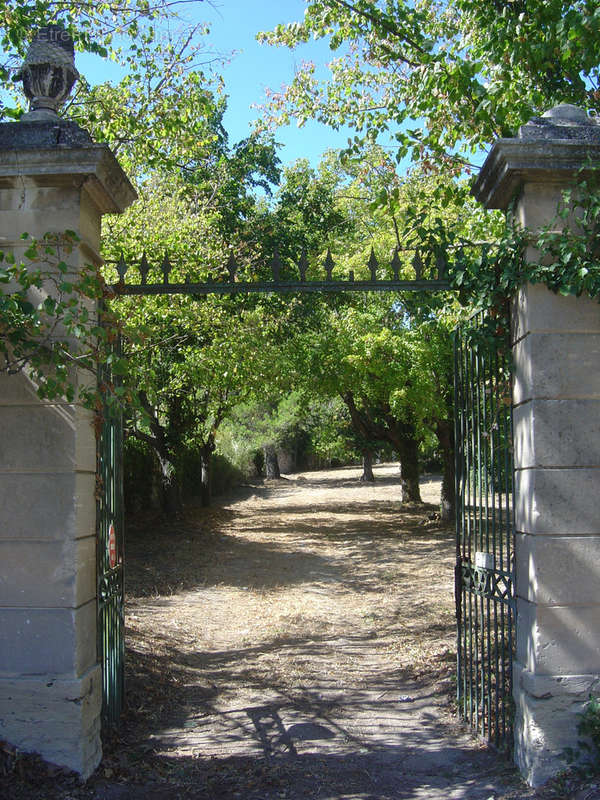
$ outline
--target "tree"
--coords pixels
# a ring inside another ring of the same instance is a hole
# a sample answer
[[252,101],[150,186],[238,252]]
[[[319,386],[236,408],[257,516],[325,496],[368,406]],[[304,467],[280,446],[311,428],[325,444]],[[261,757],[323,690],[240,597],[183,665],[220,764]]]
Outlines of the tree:
[[450,0],[446,3],[375,0],[309,0],[303,21],[278,26],[273,32],[260,35],[265,42],[293,47],[313,37],[327,39],[336,56],[330,65],[331,73],[328,81],[318,82],[312,63],[302,65],[288,88],[271,98],[272,113],[284,122],[294,115],[300,123],[315,116],[330,125],[349,124],[370,142],[383,133],[397,140],[399,160],[407,154],[427,167],[438,169],[441,165],[453,173],[462,171],[470,154],[489,145],[496,137],[513,135],[518,126],[560,102],[571,102],[593,111],[599,110],[600,19],[595,2],[552,0],[500,3],[471,0]]
[[[302,405],[299,393],[280,388],[281,395],[276,401],[272,394],[267,400],[255,399],[266,392],[270,393],[271,387],[266,383],[258,386],[255,390],[255,398],[245,403],[236,406],[227,423],[229,439],[243,446],[245,451],[253,452],[262,451],[266,478],[271,479],[281,478],[278,455],[278,451],[286,447],[293,448],[302,428],[308,426],[307,410]],[[278,354],[272,353],[275,359]]]
[[[57,22],[70,32],[78,49],[114,58],[132,71],[115,87],[92,88],[82,80],[66,113],[87,127],[100,140],[109,141],[128,169],[147,170],[151,157],[169,164],[166,151],[153,148],[156,139],[169,131],[178,133],[180,146],[185,129],[188,136],[197,136],[199,128],[206,130],[207,108],[215,106],[209,93],[198,88],[203,75],[197,70],[198,56],[203,46],[194,40],[201,31],[200,25],[188,30],[183,40],[161,36],[154,22],[173,20],[181,4],[163,0],[152,3],[134,0],[117,0],[114,4],[41,1],[34,4],[4,2],[0,11],[0,32],[7,57],[0,70],[5,80],[26,51],[32,31],[50,22]],[[14,264],[8,254],[0,282],[8,285],[0,296],[0,348],[5,356],[3,370],[26,369],[37,384],[41,397],[74,396],[74,387],[70,379],[73,364],[95,372],[96,361],[117,360],[110,344],[118,332],[118,323],[105,312],[100,326],[89,310],[90,304],[102,298],[105,288],[102,276],[91,269],[75,280],[60,279],[66,268],[61,253],[77,239],[71,232],[52,231],[39,246],[34,243],[26,250],[24,263]],[[17,119],[23,111],[22,100],[15,98],[16,106],[1,105],[3,118]],[[67,326],[70,346],[54,339],[49,347],[48,331]],[[57,285],[54,297],[33,295],[45,279]],[[185,98],[194,114],[180,116],[173,110],[176,98]],[[84,388],[86,402],[96,407],[98,398]],[[40,258],[40,252],[56,263],[58,270]]]
[[[113,311],[127,321],[126,332],[144,331],[143,342],[128,349],[128,370],[144,415],[131,418],[130,434],[148,443],[154,450],[161,468],[166,512],[176,511],[181,507],[177,453],[184,445],[196,450],[202,466],[199,493],[204,504],[210,501],[210,466],[218,429],[229,410],[249,392],[265,372],[261,358],[268,353],[268,327],[259,307],[240,298],[157,297],[112,299]],[[248,189],[263,168],[276,174],[276,162],[272,147],[267,161],[265,148],[254,142],[258,163],[252,163],[250,142],[229,150],[219,114],[206,120],[222,135],[206,138],[204,150],[195,151],[195,168],[169,174],[155,169],[140,186],[140,199],[128,213],[111,221],[105,252],[113,264],[106,272],[116,280],[115,262],[123,255],[130,264],[143,252],[153,269],[160,269],[166,251],[173,266],[172,279],[186,280],[190,274],[200,281],[223,270],[226,246],[242,248],[247,216],[254,204]],[[219,164],[214,177],[208,177],[211,162]]]
[[427,325],[418,325],[407,317],[398,297],[367,295],[358,301],[349,299],[331,305],[324,301],[313,317],[313,327],[293,340],[290,346],[290,362],[294,365],[297,383],[308,395],[338,397],[346,404],[358,443],[363,451],[373,450],[381,443],[390,443],[401,461],[403,498],[408,501],[420,501],[418,450],[420,440],[431,419],[442,414],[442,406],[435,380],[439,370],[439,352],[427,346],[424,331]]
[[[0,77],[6,83],[26,52],[33,32],[48,24],[58,24],[69,33],[74,42],[76,50],[95,54],[113,60],[132,72],[148,76],[147,89],[156,75],[151,62],[156,56],[159,63],[162,57],[170,54],[172,67],[177,69],[187,63],[170,32],[170,22],[173,29],[186,29],[184,37],[186,57],[191,49],[195,50],[194,62],[203,48],[191,40],[208,30],[205,25],[188,26],[179,16],[183,6],[199,3],[203,0],[116,0],[110,3],[100,2],[78,2],[71,0],[38,0],[34,3],[25,4],[14,0],[3,0],[0,10],[0,39],[5,59],[0,66]],[[4,97],[2,105],[2,114],[10,118],[19,117],[22,101],[15,97],[16,106],[6,105]],[[78,96],[85,96],[90,87],[83,80],[78,87]]]
[[[334,306],[343,319],[341,326],[348,338],[335,365],[351,352],[357,373],[352,379],[352,387],[361,370],[369,378],[344,397],[351,410],[358,443],[365,456],[367,477],[369,452],[386,442],[393,441],[396,451],[402,454],[405,476],[411,475],[407,496],[418,497],[418,446],[425,429],[437,435],[444,461],[443,506],[445,519],[453,515],[454,477],[451,331],[459,315],[458,305],[452,295],[406,294],[400,297],[348,297],[325,303],[331,314]],[[483,215],[468,198],[464,186],[454,195],[461,201],[450,207],[435,191],[438,179],[416,172],[409,176],[400,176],[396,166],[384,149],[372,145],[358,158],[345,157],[341,164],[329,160],[328,168],[337,174],[336,202],[346,222],[335,242],[339,270],[352,269],[356,275],[369,276],[371,256],[376,255],[378,275],[384,276],[394,249],[398,248],[402,272],[409,270],[417,246],[426,258],[441,240],[452,245],[454,237],[461,240],[478,239],[486,228]],[[386,371],[399,391],[410,370],[415,372],[410,378],[412,385],[425,387],[423,397],[417,392],[407,393],[405,406],[389,402]],[[369,366],[377,334],[382,331],[390,331],[394,347],[382,351],[381,375]],[[326,316],[320,327],[335,338],[336,323]],[[351,324],[344,314],[364,314],[361,324]],[[396,366],[403,363],[406,368],[396,372]],[[416,424],[408,425],[412,417]]]
[[[140,401],[146,416],[134,418],[127,427],[131,435],[149,444],[153,449],[159,461],[164,494],[164,511],[175,514],[181,507],[179,464],[179,451],[184,447],[197,451],[201,465],[201,480],[197,489],[203,505],[210,504],[211,459],[220,425],[236,404],[252,391],[263,372],[262,360],[267,358],[268,343],[265,339],[263,320],[256,312],[232,308],[215,297],[200,301],[187,297],[162,299],[147,309],[145,327],[151,338],[128,352],[131,373],[137,382]],[[157,341],[157,335],[165,335],[165,340]]]

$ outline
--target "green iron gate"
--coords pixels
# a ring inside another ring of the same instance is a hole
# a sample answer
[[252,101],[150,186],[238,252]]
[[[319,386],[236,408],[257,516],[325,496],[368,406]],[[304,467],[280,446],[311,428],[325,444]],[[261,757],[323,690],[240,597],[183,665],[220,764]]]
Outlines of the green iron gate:
[[[116,403],[107,402],[98,420],[97,431],[97,560],[98,658],[102,668],[102,719],[105,730],[117,724],[122,708],[124,693],[124,657],[123,530],[122,415]],[[99,365],[98,378],[101,393],[106,396],[111,393],[114,385],[108,365]]]
[[513,739],[512,663],[515,643],[513,485],[511,372],[509,342],[503,348],[483,334],[485,319],[480,315],[472,319],[467,329],[457,331],[455,341],[455,388],[457,519],[456,597],[458,674],[457,691],[459,712],[475,731],[501,750],[512,751]]

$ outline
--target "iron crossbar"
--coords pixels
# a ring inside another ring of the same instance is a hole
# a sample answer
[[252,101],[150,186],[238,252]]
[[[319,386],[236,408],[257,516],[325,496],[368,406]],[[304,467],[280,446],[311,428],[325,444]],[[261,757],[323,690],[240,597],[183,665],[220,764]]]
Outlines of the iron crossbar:
[[[118,281],[111,284],[111,288],[115,295],[218,295],[262,293],[408,292],[439,292],[452,290],[449,274],[450,264],[459,265],[465,260],[465,250],[476,246],[472,242],[456,246],[438,244],[427,249],[411,249],[412,257],[410,263],[401,261],[400,251],[396,248],[390,263],[380,263],[372,250],[364,267],[366,279],[356,278],[353,270],[349,270],[343,279],[333,276],[336,264],[329,250],[322,264],[310,265],[305,251],[296,262],[287,259],[282,261],[276,249],[272,259],[254,265],[253,269],[260,271],[261,277],[256,280],[248,280],[231,253],[226,264],[216,271],[215,276],[204,281],[193,281],[190,271],[198,265],[178,264],[176,270],[185,280],[172,281],[174,267],[167,252],[160,263],[150,264],[145,252],[137,263],[129,263],[122,254],[119,260],[110,264],[118,276]],[[133,270],[139,274],[139,283],[127,279]]]
[[212,294],[225,295],[255,293],[304,293],[357,292],[412,292],[427,291],[438,292],[451,289],[449,282],[444,280],[379,280],[375,281],[308,281],[270,282],[178,283],[134,284],[117,283],[110,286],[115,295],[157,295],[170,294],[207,295]]

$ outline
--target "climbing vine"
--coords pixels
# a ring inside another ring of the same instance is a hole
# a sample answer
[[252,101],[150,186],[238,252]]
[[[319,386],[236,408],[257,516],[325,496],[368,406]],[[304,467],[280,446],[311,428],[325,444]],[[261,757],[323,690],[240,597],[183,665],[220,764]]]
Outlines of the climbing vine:
[[[66,261],[79,241],[74,231],[67,231],[60,235],[48,234],[37,241],[26,234],[22,236],[24,250],[22,258],[18,258],[11,252],[0,252],[0,372],[7,374],[26,373],[41,400],[65,398],[69,401],[77,399],[93,409],[99,406],[98,388],[95,380],[81,379],[82,374],[96,375],[98,363],[110,364],[113,374],[125,374],[125,364],[115,353],[114,343],[119,335],[118,321],[100,305],[100,313],[95,309],[107,292],[103,278],[94,266],[86,265],[75,273]],[[101,387],[103,394],[117,402],[128,397],[127,387]]]
[[451,267],[449,277],[462,305],[473,311],[485,311],[487,319],[485,326],[477,335],[489,340],[506,337],[510,300],[522,286],[528,283],[544,285],[557,294],[580,296],[584,294],[600,300],[600,181],[594,177],[586,177],[583,171],[575,189],[564,190],[554,221],[535,233],[519,226],[512,209],[509,210],[503,234],[495,244],[482,246],[476,254],[458,258]]

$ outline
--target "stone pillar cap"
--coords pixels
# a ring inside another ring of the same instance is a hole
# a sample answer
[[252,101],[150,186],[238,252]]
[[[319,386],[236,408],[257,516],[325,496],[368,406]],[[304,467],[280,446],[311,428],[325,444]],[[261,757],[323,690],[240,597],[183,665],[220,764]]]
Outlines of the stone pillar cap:
[[568,182],[591,161],[600,164],[600,125],[582,109],[573,104],[560,104],[522,126],[517,137],[497,140],[493,145],[472,187],[473,196],[487,208],[506,209],[521,185],[527,181],[545,182],[552,184]]
[[572,139],[594,141],[600,142],[600,127],[596,119],[588,115],[586,111],[574,105],[565,103],[558,105],[547,111],[540,117],[535,117],[519,129],[519,139]]
[[93,142],[89,134],[74,123],[66,120],[57,120],[56,124],[46,121],[0,123],[0,186],[11,186],[20,181],[26,176],[41,186],[53,186],[76,183],[83,184],[101,213],[121,213],[137,198],[137,193],[116,158],[107,145]]

